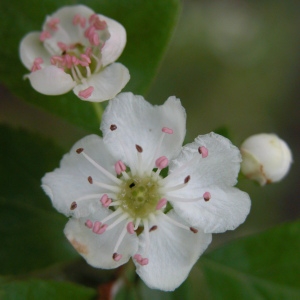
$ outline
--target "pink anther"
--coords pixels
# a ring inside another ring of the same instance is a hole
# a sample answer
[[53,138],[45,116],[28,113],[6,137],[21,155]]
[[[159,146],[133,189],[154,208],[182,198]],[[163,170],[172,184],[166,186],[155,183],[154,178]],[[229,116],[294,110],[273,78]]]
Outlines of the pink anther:
[[85,99],[89,98],[92,94],[94,90],[94,87],[92,86],[88,87],[87,89],[80,91],[78,95],[83,98]]
[[167,167],[169,162],[167,157],[163,156],[161,157],[159,157],[155,162],[156,167],[159,169],[163,169]]
[[61,56],[55,55],[51,57],[50,61],[52,65],[56,65],[60,64],[59,65],[63,62],[63,58]]
[[44,30],[46,31],[42,31],[40,34],[39,38],[41,42],[45,41],[46,39],[51,38],[51,35],[48,31]]
[[163,127],[162,130],[162,132],[169,134],[173,134],[173,130],[169,128],[165,127]]
[[198,152],[202,155],[202,158],[206,158],[208,155],[208,149],[206,147],[202,146],[198,148]]
[[156,210],[158,210],[164,207],[167,203],[167,199],[163,198],[159,200],[156,207]]
[[108,226],[107,224],[103,224],[98,230],[98,231],[94,233],[98,234],[103,234],[106,230]]
[[113,253],[113,257],[112,255],[113,260],[118,261],[122,258],[122,255],[117,253]]
[[70,69],[72,67],[73,63],[72,64],[72,59],[71,55],[67,54],[63,56],[63,58],[62,65],[65,66]]
[[95,33],[96,30],[94,26],[93,25],[89,26],[86,30],[85,29],[84,36],[88,38]]
[[124,163],[120,160],[115,164],[115,170],[117,174],[118,175],[119,175],[126,170],[126,167]]
[[92,53],[92,48],[91,47],[87,47],[85,51],[85,55],[88,55],[86,56],[91,57]]
[[211,198],[211,194],[209,192],[205,192],[203,195],[203,199],[206,201],[209,201]]
[[108,199],[108,195],[106,194],[105,194],[101,197],[100,201],[104,207],[108,207],[111,203],[112,201],[109,197]]
[[141,258],[143,257],[139,254],[135,254],[133,258],[141,265],[143,266],[148,264],[149,262],[148,258]]
[[57,42],[58,47],[63,51],[67,51],[68,49],[68,47],[65,43],[61,42]]
[[102,222],[97,221],[95,223],[94,221],[93,228],[94,229],[92,229],[94,233],[98,233],[98,232],[100,229],[102,224],[100,223]]
[[99,35],[96,33],[94,33],[90,35],[89,38],[90,43],[95,46],[98,46],[100,43]]
[[33,65],[31,69],[31,73],[32,72],[42,69],[41,68],[40,64],[43,63],[43,59],[40,57],[39,57],[35,59],[33,63]]
[[89,228],[89,229],[93,228],[93,222],[92,221],[88,219],[85,223],[85,226]]
[[72,23],[74,24],[72,25],[75,25],[79,24],[83,29],[86,25],[86,18],[83,17],[78,14],[76,14],[73,19]]
[[105,21],[101,21],[98,15],[96,14],[92,14],[89,19],[89,23],[93,25],[97,30],[102,30],[106,29],[107,25]]
[[133,222],[129,222],[127,225],[127,229],[128,233],[133,234],[134,232],[134,226]]
[[142,256],[140,254],[136,254],[132,257],[136,260],[137,260],[137,261],[142,259]]
[[47,25],[51,30],[56,31],[58,30],[58,26],[57,26],[60,22],[59,18],[53,18],[47,22]]

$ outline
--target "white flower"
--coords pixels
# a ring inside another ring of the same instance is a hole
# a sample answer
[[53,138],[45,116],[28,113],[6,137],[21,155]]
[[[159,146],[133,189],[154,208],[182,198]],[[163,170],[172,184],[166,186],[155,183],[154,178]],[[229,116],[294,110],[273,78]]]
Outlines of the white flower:
[[83,5],[64,6],[52,15],[47,17],[43,25],[42,32],[31,32],[22,39],[20,46],[20,56],[23,63],[32,72],[24,77],[29,78],[33,88],[42,94],[51,95],[58,95],[63,94],[73,89],[74,92],[80,99],[95,102],[99,102],[110,99],[120,92],[130,79],[128,69],[120,63],[114,63],[122,53],[126,43],[126,32],[123,26],[114,20],[104,16],[96,14],[89,8]]
[[[183,147],[181,146],[184,139],[186,117],[185,112],[178,99],[171,97],[161,106],[152,106],[141,97],[128,93],[121,93],[111,101],[103,115],[102,125],[103,139],[95,135],[87,136],[74,145],[70,153],[64,156],[59,168],[48,174],[42,179],[43,188],[50,197],[57,210],[71,217],[64,230],[66,236],[79,253],[93,266],[101,268],[114,268],[126,263],[132,256],[139,275],[149,287],[168,291],[173,290],[184,281],[192,267],[211,241],[211,234],[234,229],[244,221],[250,209],[250,200],[248,195],[234,187],[239,170],[241,160],[239,150],[227,139],[214,133],[197,137],[194,142]],[[166,172],[168,167],[168,175],[163,179],[161,172]]]
[[280,181],[289,171],[292,161],[292,154],[288,145],[275,134],[268,134],[262,133],[251,136],[245,140],[241,146],[241,151],[243,160],[241,166],[241,172],[250,179],[258,181],[262,186],[269,183]]

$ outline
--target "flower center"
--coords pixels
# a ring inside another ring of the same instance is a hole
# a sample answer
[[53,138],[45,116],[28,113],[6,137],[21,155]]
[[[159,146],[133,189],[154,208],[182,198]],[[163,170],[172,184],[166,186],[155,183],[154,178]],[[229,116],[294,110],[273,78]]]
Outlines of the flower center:
[[159,182],[160,177],[154,177],[150,176],[142,177],[138,177],[134,176],[134,177],[124,180],[124,181],[120,188],[120,192],[117,196],[117,200],[121,201],[120,207],[134,219],[139,218],[143,219],[148,217],[150,214],[155,212],[158,203],[162,196],[159,193]]

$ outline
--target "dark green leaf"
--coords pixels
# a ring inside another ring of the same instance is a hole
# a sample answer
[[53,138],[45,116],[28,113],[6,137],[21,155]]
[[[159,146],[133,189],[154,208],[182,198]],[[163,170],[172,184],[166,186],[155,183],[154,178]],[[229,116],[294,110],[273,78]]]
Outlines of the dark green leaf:
[[2,300],[44,300],[64,300],[68,299],[77,300],[75,299],[82,300],[94,299],[96,292],[92,289],[70,283],[50,281],[36,280],[31,280],[27,281],[6,281],[0,282],[0,296]]
[[1,162],[0,169],[1,178],[0,183],[0,236],[1,240],[0,255],[1,274],[19,274],[47,266],[55,262],[67,260],[75,257],[76,255],[72,248],[66,240],[63,234],[63,229],[67,219],[63,216],[57,213],[52,207],[49,199],[45,195],[40,186],[41,177],[48,171],[52,171],[56,167],[62,155],[62,151],[49,142],[20,130],[15,131],[4,127],[0,127],[0,136],[1,140],[0,159]]
[[[21,64],[18,53],[19,42],[27,32],[40,30],[45,17],[55,11],[62,6],[79,3],[81,1],[61,0],[36,0],[24,1],[12,0],[10,1],[2,1],[0,5],[0,24],[3,29],[0,33],[0,38],[4,45],[0,50],[0,80],[19,97],[54,113],[88,130],[95,131],[99,129],[99,118],[96,111],[99,105],[79,100],[72,92],[62,96],[43,96],[32,89],[28,80],[22,80],[22,76],[28,72]],[[128,68],[131,74],[131,80],[125,89],[139,95],[144,92],[153,79],[177,18],[179,7],[179,0],[90,0],[83,2],[95,11],[116,19],[126,27],[128,37],[126,49],[119,60]]]
[[282,225],[260,234],[251,236],[231,243],[204,256],[200,259],[201,273],[201,283],[203,292],[206,296],[201,299],[290,299],[300,299],[300,287],[299,283],[300,265],[299,257],[300,249],[300,221]]

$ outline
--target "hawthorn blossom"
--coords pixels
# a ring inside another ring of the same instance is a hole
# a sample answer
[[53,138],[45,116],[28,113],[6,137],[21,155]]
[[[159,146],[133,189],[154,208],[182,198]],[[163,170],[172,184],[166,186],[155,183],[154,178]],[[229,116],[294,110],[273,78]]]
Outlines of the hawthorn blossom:
[[247,194],[234,187],[236,183],[241,161],[240,152],[228,139],[214,133],[198,136],[193,142],[182,147],[185,134],[186,113],[178,98],[170,97],[162,106],[152,106],[141,97],[128,93],[121,93],[110,102],[103,115],[101,127],[103,138],[91,134],[77,142],[68,154],[64,156],[58,169],[46,174],[42,180],[42,187],[51,200],[56,209],[70,218],[64,230],[65,235],[74,247],[86,260],[91,266],[107,269],[115,268],[125,263],[132,257],[138,274],[150,288],[171,291],[178,287],[187,277],[192,267],[211,242],[212,234],[234,229],[244,221],[250,210],[250,200]]
[[32,72],[24,77],[29,79],[33,88],[42,94],[51,95],[60,95],[72,90],[80,99],[95,102],[99,102],[110,99],[120,92],[130,79],[128,69],[120,63],[114,63],[122,53],[126,43],[126,32],[123,26],[116,21],[105,16],[97,14],[89,8],[83,5],[75,5],[62,7],[50,16],[47,16],[42,28],[41,32],[31,32],[24,37],[20,44],[20,54],[21,60],[25,67]]

